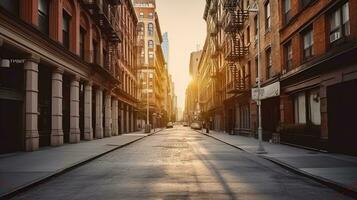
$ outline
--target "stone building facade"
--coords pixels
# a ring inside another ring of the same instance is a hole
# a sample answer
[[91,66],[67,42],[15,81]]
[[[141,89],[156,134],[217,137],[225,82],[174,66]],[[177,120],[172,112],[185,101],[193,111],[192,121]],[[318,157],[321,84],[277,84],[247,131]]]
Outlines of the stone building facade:
[[0,2],[0,55],[1,61],[0,76],[0,91],[1,138],[1,153],[5,153],[24,150],[33,151],[45,146],[57,146],[67,143],[77,143],[83,140],[97,139],[135,131],[137,104],[136,56],[135,52],[137,19],[131,1],[127,0],[120,1],[110,0],[95,1],[83,0],[65,0],[61,1],[33,0],[5,0]]

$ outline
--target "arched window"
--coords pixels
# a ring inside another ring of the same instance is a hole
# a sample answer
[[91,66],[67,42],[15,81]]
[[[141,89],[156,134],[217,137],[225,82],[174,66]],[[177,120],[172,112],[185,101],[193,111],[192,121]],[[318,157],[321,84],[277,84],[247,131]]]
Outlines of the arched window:
[[154,48],[154,44],[153,40],[149,40],[148,43],[148,48]]
[[152,36],[154,32],[154,28],[153,23],[149,23],[148,26],[148,35]]

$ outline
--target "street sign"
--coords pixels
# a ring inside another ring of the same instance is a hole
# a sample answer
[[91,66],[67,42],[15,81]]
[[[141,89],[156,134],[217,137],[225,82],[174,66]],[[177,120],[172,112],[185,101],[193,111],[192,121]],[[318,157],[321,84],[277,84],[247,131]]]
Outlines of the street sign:
[[[260,100],[267,99],[272,97],[279,96],[280,94],[280,82],[276,82],[274,83],[269,85],[261,88],[260,91]],[[258,88],[252,88],[252,99],[254,100],[258,100],[259,91]]]

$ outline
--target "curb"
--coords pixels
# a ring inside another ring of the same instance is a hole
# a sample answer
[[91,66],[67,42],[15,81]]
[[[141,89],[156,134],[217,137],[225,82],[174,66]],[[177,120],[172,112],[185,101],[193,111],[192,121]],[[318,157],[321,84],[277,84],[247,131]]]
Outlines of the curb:
[[84,165],[92,161],[112,152],[132,144],[141,140],[145,138],[153,135],[157,133],[162,131],[163,130],[159,130],[157,131],[149,134],[140,138],[134,140],[130,142],[117,146],[114,148],[107,151],[78,162],[71,165],[65,168],[61,169],[58,170],[46,176],[23,185],[15,189],[0,196],[0,200],[4,200],[9,199],[19,194],[29,190],[32,188],[48,181],[51,179],[61,175],[74,169]]
[[[342,184],[337,183],[319,176],[314,175],[303,171],[297,168],[292,166],[273,158],[262,155],[258,155],[257,156],[274,163],[291,172],[305,177],[313,180],[330,188],[344,195],[357,199],[357,191],[354,189]],[[235,145],[233,145],[213,136],[200,131],[195,131],[197,132],[204,135],[214,139],[230,146],[250,154],[256,155],[256,154],[247,151]]]

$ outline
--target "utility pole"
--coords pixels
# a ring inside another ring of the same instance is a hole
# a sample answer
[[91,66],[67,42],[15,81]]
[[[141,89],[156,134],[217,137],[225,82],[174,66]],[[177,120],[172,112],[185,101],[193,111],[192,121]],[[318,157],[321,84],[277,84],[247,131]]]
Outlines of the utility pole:
[[262,125],[261,106],[261,77],[260,58],[260,15],[259,6],[257,2],[255,2],[255,8],[249,8],[248,10],[249,12],[253,12],[257,14],[257,32],[258,36],[257,41],[258,44],[257,45],[258,52],[257,53],[257,61],[258,67],[257,65],[258,74],[257,72],[258,77],[257,78],[258,96],[257,100],[258,114],[258,138],[259,142],[257,152],[255,153],[259,154],[263,154],[267,153],[264,148],[262,138]]

